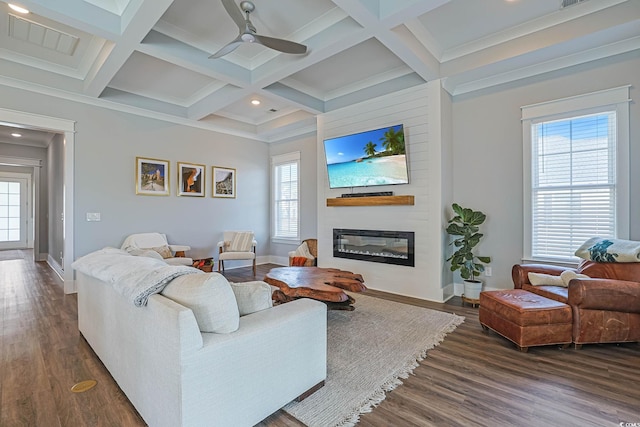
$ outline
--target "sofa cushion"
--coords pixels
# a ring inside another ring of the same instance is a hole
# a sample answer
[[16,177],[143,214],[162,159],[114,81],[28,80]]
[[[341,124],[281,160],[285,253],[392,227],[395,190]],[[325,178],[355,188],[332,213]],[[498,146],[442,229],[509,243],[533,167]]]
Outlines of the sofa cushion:
[[204,274],[184,275],[173,280],[162,290],[162,295],[192,310],[201,331],[203,332],[228,333],[236,331],[239,326],[239,312],[234,293],[227,279],[217,273],[206,273]]
[[270,285],[262,281],[254,281],[250,282],[235,283],[230,282],[231,287],[235,296],[240,316],[242,316],[273,307],[272,296],[272,290]]

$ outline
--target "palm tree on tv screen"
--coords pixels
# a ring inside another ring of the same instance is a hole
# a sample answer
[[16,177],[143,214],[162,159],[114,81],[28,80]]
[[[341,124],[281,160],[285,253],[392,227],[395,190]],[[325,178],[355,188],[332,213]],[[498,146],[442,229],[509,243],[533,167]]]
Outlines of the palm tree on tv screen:
[[364,148],[365,154],[370,157],[375,155],[376,153],[376,149],[377,144],[375,144],[370,141],[370,142],[367,143]]
[[385,132],[383,137],[379,139],[381,140],[383,146],[391,155],[404,154],[405,150],[404,135],[403,130],[396,132],[394,128],[392,127]]

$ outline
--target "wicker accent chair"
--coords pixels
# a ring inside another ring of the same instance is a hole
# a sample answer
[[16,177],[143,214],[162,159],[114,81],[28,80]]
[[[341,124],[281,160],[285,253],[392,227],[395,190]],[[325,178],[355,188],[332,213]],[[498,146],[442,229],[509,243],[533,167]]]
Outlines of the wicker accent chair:
[[[305,243],[307,244],[309,251],[314,257],[314,259],[307,259],[303,266],[311,266],[309,267],[317,266],[317,239],[313,238],[309,238],[302,241],[301,245]],[[290,251],[288,255],[289,255],[289,266],[294,266],[294,257],[296,257],[296,251]]]

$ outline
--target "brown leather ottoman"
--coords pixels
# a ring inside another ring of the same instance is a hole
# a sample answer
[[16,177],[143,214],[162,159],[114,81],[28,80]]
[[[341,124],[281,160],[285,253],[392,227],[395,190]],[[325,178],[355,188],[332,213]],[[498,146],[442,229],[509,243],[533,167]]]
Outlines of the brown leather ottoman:
[[521,351],[526,352],[530,346],[564,344],[569,345],[572,341],[572,312],[570,306],[521,289],[485,291],[480,293],[479,321],[484,329],[489,328],[512,341],[516,344]]

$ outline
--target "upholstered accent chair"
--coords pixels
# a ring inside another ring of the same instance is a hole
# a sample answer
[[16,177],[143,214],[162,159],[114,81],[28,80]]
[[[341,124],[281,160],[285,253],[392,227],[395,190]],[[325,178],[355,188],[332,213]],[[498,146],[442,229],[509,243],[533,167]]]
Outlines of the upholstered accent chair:
[[127,236],[120,248],[133,255],[142,256],[146,256],[163,259],[167,263],[173,265],[186,265],[191,266],[193,262],[192,258],[186,257],[185,252],[191,250],[190,246],[182,245],[169,244],[165,234],[154,232],[147,233],[138,233]]
[[[300,245],[295,251],[291,251],[288,253],[289,259],[289,266],[317,266],[317,239],[313,238],[309,238],[302,241]],[[298,264],[303,260],[300,258],[306,258],[303,264]]]
[[257,242],[254,238],[254,233],[250,231],[223,231],[223,240],[218,242],[217,245],[219,250],[218,267],[218,272],[224,272],[224,260],[252,260],[253,274],[255,277],[256,273],[256,252]]

